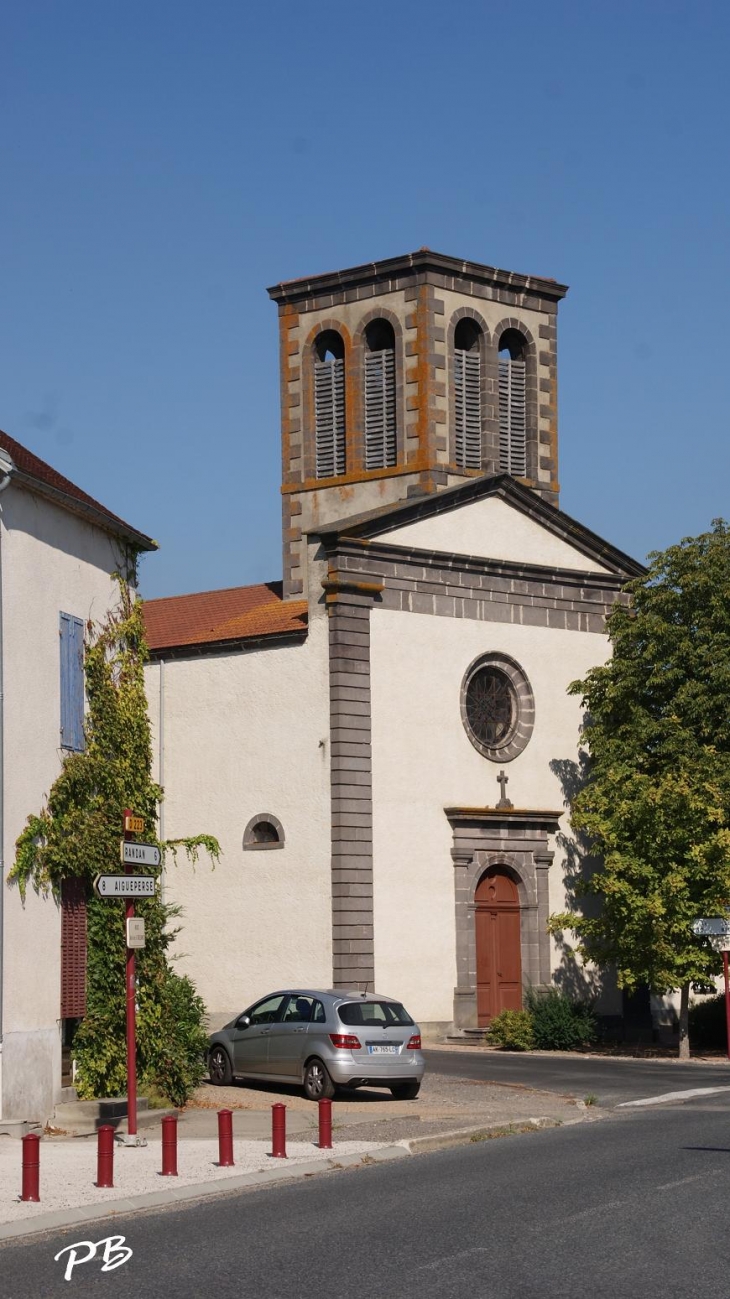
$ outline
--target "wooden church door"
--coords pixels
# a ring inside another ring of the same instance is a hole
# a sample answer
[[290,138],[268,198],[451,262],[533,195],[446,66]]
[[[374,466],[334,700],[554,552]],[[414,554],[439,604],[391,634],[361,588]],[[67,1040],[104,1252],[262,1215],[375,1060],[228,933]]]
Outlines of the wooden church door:
[[487,1026],[495,1015],[506,1009],[520,1009],[522,1005],[521,955],[520,948],[520,910],[517,886],[505,872],[497,868],[489,871],[479,882],[475,895],[477,991],[478,1026]]

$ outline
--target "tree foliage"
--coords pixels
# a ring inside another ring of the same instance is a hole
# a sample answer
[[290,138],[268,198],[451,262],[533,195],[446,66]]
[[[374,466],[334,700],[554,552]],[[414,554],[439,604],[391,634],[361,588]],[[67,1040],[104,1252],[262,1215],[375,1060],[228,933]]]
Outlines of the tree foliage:
[[[87,1011],[74,1040],[79,1095],[101,1097],[119,1095],[126,1087],[125,1000],[125,914],[123,902],[97,899],[90,890],[95,875],[118,870],[123,811],[126,806],[145,819],[145,839],[175,857],[179,847],[195,862],[202,848],[216,861],[220,850],[216,839],[207,834],[162,843],[156,838],[157,810],[163,792],[151,779],[152,751],[143,672],[147,654],[141,601],[135,599],[126,581],[119,579],[119,605],[99,628],[88,625],[84,664],[88,709],[84,724],[85,750],[67,754],[44,808],[29,819],[16,844],[16,859],[8,877],[24,895],[29,884],[39,893],[59,897],[63,879],[79,877],[87,884]],[[205,1009],[190,980],[180,976],[171,968],[169,952],[178,931],[171,925],[180,912],[156,898],[135,901],[136,912],[146,921],[146,947],[137,953],[138,995],[138,1073],[142,1082],[154,1087],[176,1104],[182,1104],[202,1076],[206,1038],[204,1030]]]
[[570,928],[578,937],[580,955],[600,965],[615,964],[620,985],[630,990],[647,983],[657,994],[683,989],[681,1040],[686,1039],[686,1009],[690,984],[705,990],[720,968],[720,957],[705,940],[693,937],[690,924],[698,917],[724,914],[730,895],[730,534],[723,520],[714,521],[711,531],[651,555],[647,575],[626,585],[631,601],[615,606],[607,622],[613,657],[570,688],[587,709],[583,733],[590,757],[587,780],[572,801],[572,825],[584,834],[601,860],[596,870],[577,883],[577,898],[598,897],[601,907],[551,917],[552,932]]

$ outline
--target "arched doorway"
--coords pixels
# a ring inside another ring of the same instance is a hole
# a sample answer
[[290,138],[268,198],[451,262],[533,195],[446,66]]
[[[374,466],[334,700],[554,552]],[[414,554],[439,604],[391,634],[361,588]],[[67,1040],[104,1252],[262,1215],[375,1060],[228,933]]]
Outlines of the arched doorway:
[[504,869],[494,867],[487,871],[479,881],[475,894],[477,994],[478,1026],[487,1026],[495,1015],[506,1009],[520,1009],[522,1005],[521,953],[520,948],[520,906],[517,886]]

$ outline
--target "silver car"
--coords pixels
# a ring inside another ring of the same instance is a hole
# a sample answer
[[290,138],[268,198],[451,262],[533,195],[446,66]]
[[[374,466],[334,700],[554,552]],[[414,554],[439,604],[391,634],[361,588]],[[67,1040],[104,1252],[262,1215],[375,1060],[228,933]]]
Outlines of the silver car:
[[302,1085],[306,1096],[313,1101],[332,1097],[337,1087],[375,1086],[388,1088],[395,1099],[416,1099],[424,1070],[420,1030],[399,1001],[379,995],[337,990],[285,990],[267,995],[209,1038],[209,1074],[211,1083],[225,1086],[238,1077]]

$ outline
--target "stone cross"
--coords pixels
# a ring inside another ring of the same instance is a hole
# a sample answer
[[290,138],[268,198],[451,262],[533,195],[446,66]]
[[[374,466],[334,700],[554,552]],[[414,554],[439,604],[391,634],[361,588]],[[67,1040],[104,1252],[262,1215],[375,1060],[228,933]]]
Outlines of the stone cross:
[[496,779],[500,786],[501,796],[496,805],[497,808],[506,809],[511,809],[513,805],[506,795],[506,786],[509,779],[502,769]]

